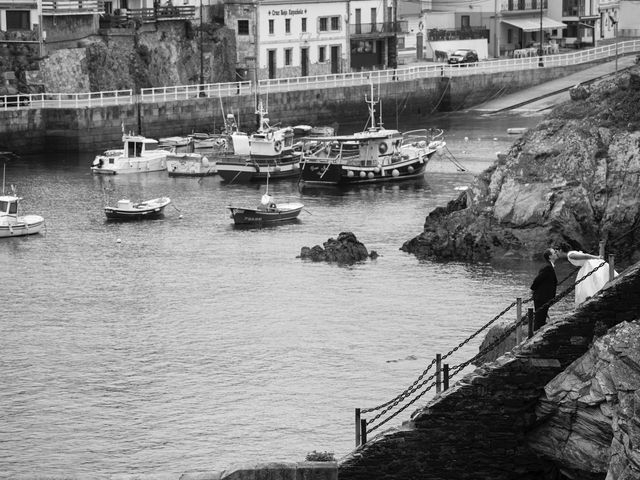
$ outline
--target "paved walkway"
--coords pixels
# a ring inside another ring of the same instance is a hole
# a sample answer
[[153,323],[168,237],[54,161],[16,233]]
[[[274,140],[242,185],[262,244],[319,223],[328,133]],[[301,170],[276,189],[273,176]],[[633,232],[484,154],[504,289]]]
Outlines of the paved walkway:
[[[471,110],[494,113],[507,110],[523,112],[536,112],[550,108],[570,98],[567,90],[580,83],[592,82],[602,77],[615,73],[616,69],[616,61],[612,60],[580,71],[567,76],[491,100],[475,107]],[[617,65],[618,71],[636,65],[636,54],[617,58]]]

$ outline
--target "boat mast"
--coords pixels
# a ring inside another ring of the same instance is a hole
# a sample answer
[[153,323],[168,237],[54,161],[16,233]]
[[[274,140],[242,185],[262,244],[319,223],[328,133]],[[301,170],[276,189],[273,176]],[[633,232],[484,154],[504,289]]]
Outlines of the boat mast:
[[[375,110],[374,106],[379,102],[379,96],[376,100],[374,97],[373,89],[373,82],[370,82],[371,98],[367,99],[366,93],[365,96],[365,101],[368,105],[371,124],[370,129],[376,129]],[[380,121],[380,127],[382,124]]]

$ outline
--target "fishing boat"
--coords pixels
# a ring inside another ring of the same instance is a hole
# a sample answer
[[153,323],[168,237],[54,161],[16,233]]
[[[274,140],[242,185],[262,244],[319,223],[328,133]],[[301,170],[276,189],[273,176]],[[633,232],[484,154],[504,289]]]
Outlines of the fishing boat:
[[211,161],[204,153],[194,151],[196,142],[191,135],[186,137],[179,137],[181,136],[160,138],[160,148],[168,150],[165,160],[166,169],[169,176],[190,176],[199,177],[213,175],[217,172],[215,162]]
[[257,207],[238,207],[230,206],[226,207],[230,210],[230,216],[234,221],[234,225],[252,225],[256,226],[265,225],[271,225],[296,220],[305,205],[298,202],[282,203],[276,203],[273,198],[269,193],[268,186],[268,175],[266,192],[262,196],[260,202]]
[[119,149],[110,149],[96,156],[91,167],[92,173],[109,175],[135,173],[143,173],[157,171],[162,171],[166,169],[166,158],[168,154],[176,149],[176,145],[163,148],[157,148],[159,141],[139,135],[127,134],[123,133],[122,138],[123,148]]
[[303,143],[300,180],[306,184],[314,184],[338,186],[346,186],[354,184],[372,183],[413,179],[423,175],[428,162],[435,153],[444,149],[446,144],[443,139],[443,131],[423,129],[402,133],[397,130],[384,128],[381,111],[377,122],[375,115],[375,105],[379,103],[379,99],[373,99],[373,85],[370,99],[364,98],[369,106],[369,119],[367,123],[370,127],[363,131],[341,136],[318,136],[310,137]]
[[[5,174],[6,164],[3,164],[3,172],[2,195],[0,195],[0,238],[30,235],[39,233],[44,225],[44,217],[37,215],[19,215],[19,204],[22,199],[16,195],[15,187],[12,185],[12,194],[5,194]],[[10,152],[0,152],[0,158],[6,159],[15,158],[14,154],[10,154]]]
[[226,183],[238,183],[265,180],[268,176],[274,179],[294,177],[298,176],[300,172],[300,160],[301,152],[294,147],[294,132],[292,127],[276,127],[270,125],[267,110],[260,99],[256,113],[258,120],[258,129],[250,135],[239,131],[232,132],[230,136],[234,154],[224,155],[216,158],[217,172]]
[[153,219],[161,217],[165,208],[171,201],[169,197],[161,197],[137,203],[135,203],[128,199],[120,199],[115,207],[105,206],[104,209],[107,219],[112,220],[130,220]]

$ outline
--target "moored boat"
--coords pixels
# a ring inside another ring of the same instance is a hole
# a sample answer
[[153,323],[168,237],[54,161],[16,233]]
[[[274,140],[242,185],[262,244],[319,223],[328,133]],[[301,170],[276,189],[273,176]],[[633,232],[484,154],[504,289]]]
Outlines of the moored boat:
[[135,173],[143,173],[157,171],[161,171],[166,169],[166,157],[171,151],[171,147],[163,148],[153,148],[158,144],[157,140],[138,135],[126,134],[122,134],[123,149],[110,149],[96,156],[91,167],[92,173],[109,175]]
[[122,199],[118,201],[116,206],[105,206],[104,209],[107,219],[112,220],[131,220],[152,219],[161,217],[164,213],[164,209],[171,201],[169,197],[161,197],[137,203],[135,203],[128,199]]
[[236,131],[230,134],[233,150],[233,154],[216,157],[217,172],[226,183],[236,183],[265,180],[268,176],[273,179],[293,177],[298,176],[300,171],[300,151],[294,147],[294,132],[292,127],[275,127],[270,125],[266,110],[260,100],[256,113],[258,117],[258,128],[256,132],[250,135]]
[[353,184],[372,183],[413,179],[423,175],[428,162],[435,153],[445,147],[442,130],[419,129],[403,133],[397,130],[383,128],[382,118],[376,123],[374,106],[379,102],[373,99],[373,86],[372,97],[368,100],[370,128],[350,135],[309,137],[302,147],[301,181],[308,184],[319,184],[339,186],[347,186]]
[[[0,195],[0,238],[7,237],[12,237],[36,234],[40,232],[45,223],[44,218],[38,215],[19,215],[19,204],[22,198],[17,196],[13,187],[13,194],[5,194],[5,165],[3,165],[3,174],[2,195]],[[0,156],[0,158],[11,158],[7,155]]]

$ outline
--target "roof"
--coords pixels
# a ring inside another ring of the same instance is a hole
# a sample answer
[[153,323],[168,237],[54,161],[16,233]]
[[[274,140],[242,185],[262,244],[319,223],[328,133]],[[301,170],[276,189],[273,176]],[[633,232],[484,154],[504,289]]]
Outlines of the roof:
[[503,18],[502,22],[506,23],[521,29],[526,32],[532,32],[541,30],[541,22],[542,24],[542,29],[549,29],[566,28],[567,25],[547,17],[533,16],[531,17]]

